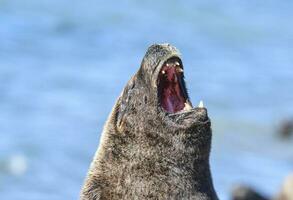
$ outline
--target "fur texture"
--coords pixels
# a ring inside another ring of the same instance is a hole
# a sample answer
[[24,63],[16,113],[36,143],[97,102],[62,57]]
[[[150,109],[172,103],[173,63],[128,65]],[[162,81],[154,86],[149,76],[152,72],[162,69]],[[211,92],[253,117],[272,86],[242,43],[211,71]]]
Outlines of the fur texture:
[[205,108],[194,108],[189,111],[171,115],[163,111],[158,102],[157,85],[157,78],[161,67],[166,60],[174,56],[180,58],[180,54],[176,48],[168,44],[156,44],[149,47],[138,72],[130,79],[116,103],[104,127],[99,147],[91,165],[81,193],[81,200],[138,199],[185,199],[208,200],[216,200],[217,196],[213,187],[209,164],[209,158],[211,142],[211,133],[210,122]]

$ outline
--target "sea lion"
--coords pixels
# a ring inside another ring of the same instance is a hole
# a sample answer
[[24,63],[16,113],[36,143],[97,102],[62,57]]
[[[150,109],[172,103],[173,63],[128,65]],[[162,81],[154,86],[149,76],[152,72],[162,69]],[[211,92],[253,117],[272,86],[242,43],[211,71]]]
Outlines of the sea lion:
[[289,174],[285,179],[281,189],[279,193],[275,199],[276,200],[293,200],[293,173],[291,174]]
[[129,80],[122,93],[118,99],[104,127],[99,146],[89,170],[88,174],[81,192],[81,200],[92,200],[101,199],[105,200],[136,199],[181,199],[214,200],[218,199],[213,186],[209,162],[212,132],[210,119],[207,114],[207,110],[202,104],[198,107],[193,108],[190,102],[184,81],[183,66],[179,51],[169,44],[155,44],[149,47],[136,74]]
[[284,120],[283,123],[282,121],[279,127],[279,131],[278,132],[280,136],[284,139],[288,139],[289,137],[293,135],[293,119],[286,119],[288,120]]
[[248,186],[242,185],[238,185],[240,186],[235,187],[232,192],[232,200],[269,200],[268,198],[261,194],[259,192]]
[[290,174],[285,178],[284,183],[283,183],[279,193],[274,197],[271,197],[269,198],[260,193],[252,188],[248,186],[243,185],[239,185],[237,188],[236,186],[232,192],[232,200],[293,200],[293,173],[291,174]]

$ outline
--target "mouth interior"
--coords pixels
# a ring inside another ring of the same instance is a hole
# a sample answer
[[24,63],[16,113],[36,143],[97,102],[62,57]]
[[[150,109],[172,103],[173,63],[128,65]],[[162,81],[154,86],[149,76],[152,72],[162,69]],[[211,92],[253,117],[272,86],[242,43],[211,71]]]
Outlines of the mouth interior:
[[158,78],[158,94],[160,106],[168,113],[176,113],[180,111],[185,110],[192,108],[192,107],[188,100],[188,97],[185,85],[182,64],[180,58],[174,57],[167,60],[163,65],[160,71]]

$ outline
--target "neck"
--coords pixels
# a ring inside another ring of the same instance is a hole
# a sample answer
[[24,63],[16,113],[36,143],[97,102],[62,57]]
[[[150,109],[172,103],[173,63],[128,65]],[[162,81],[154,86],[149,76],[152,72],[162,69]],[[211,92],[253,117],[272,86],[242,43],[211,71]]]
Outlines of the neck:
[[[156,142],[142,151],[142,154],[138,155],[144,157],[144,160],[148,162],[148,164],[145,169],[149,172],[150,177],[145,176],[148,181],[154,177],[161,177],[161,180],[156,180],[156,188],[161,184],[165,185],[166,184],[174,188],[168,192],[170,200],[175,196],[181,197],[178,199],[189,199],[195,197],[202,197],[198,199],[217,199],[213,186],[210,170],[209,161],[210,142],[206,143],[201,148],[199,144],[189,143],[184,139],[193,140],[189,138],[185,138],[180,134],[173,137],[170,143],[166,142],[157,142],[161,140],[158,138],[155,139]],[[201,142],[198,137],[198,142]]]
[[[123,181],[123,185],[127,188],[133,188],[130,194],[121,194],[125,197],[132,197],[134,196],[144,198],[149,195],[157,198],[159,194],[163,199],[172,199],[176,198],[181,199],[217,199],[213,186],[212,181],[209,164],[210,139],[195,137],[187,133],[170,134],[163,131],[160,134],[150,131],[142,133],[136,133],[129,135],[129,132],[109,137],[107,142],[110,146],[119,144],[117,148],[107,151],[103,161],[105,168],[112,168],[116,165],[115,177],[109,177],[108,180],[114,179],[110,184],[117,183],[111,187],[119,187],[119,180]],[[127,184],[130,186],[125,186]]]

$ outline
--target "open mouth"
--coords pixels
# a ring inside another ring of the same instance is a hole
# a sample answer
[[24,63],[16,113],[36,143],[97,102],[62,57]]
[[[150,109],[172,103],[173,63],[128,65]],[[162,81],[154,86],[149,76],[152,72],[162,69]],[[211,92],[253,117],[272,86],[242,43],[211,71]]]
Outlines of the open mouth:
[[187,111],[192,109],[192,106],[188,98],[187,90],[186,89],[184,79],[183,69],[181,60],[177,57],[172,57],[165,62],[161,68],[160,72],[158,76],[158,91],[159,103],[165,112],[174,114],[183,111]]

